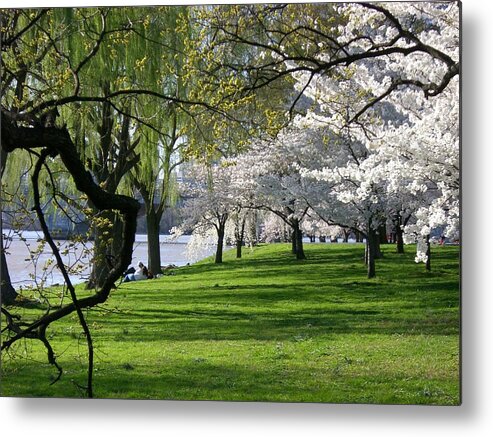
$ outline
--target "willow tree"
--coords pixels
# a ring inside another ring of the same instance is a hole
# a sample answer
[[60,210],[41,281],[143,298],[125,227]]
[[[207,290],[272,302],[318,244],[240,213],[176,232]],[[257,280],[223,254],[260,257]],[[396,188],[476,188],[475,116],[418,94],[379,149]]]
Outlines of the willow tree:
[[[172,10],[168,8],[161,8],[157,12],[148,8],[132,8],[130,9],[111,9],[105,18],[107,27],[113,29],[108,38],[101,42],[99,50],[100,55],[95,58],[87,72],[91,77],[91,87],[98,93],[107,96],[120,87],[131,87],[137,85],[145,87],[145,92],[124,96],[121,108],[116,108],[111,101],[106,100],[87,109],[77,122],[76,127],[78,141],[81,152],[95,180],[109,192],[132,194],[132,190],[121,183],[125,177],[140,161],[142,156],[148,155],[146,148],[153,147],[148,142],[137,152],[137,146],[141,138],[141,132],[146,129],[152,132],[159,132],[160,127],[155,114],[165,105],[151,94],[165,91],[159,83],[161,75],[165,74],[159,61],[167,51],[166,45],[161,42],[162,33],[166,31],[165,18]],[[108,211],[102,214],[94,210],[94,253],[89,288],[100,286],[121,250],[122,221],[119,215]]]
[[176,173],[178,167],[183,161],[181,154],[184,144],[178,125],[179,113],[175,110],[171,110],[165,122],[170,122],[169,133],[156,136],[150,135],[142,135],[142,151],[139,150],[139,162],[132,171],[130,182],[139,192],[145,205],[147,240],[149,270],[154,274],[161,273],[161,256],[160,245],[161,219],[166,209],[175,204],[177,200]]
[[[2,59],[1,134],[2,162],[8,164],[6,157],[13,152],[22,151],[31,155],[34,163],[31,173],[32,197],[28,200],[36,214],[48,244],[64,278],[71,302],[55,309],[50,304],[36,320],[25,321],[2,306],[2,315],[5,319],[2,342],[2,350],[9,348],[20,339],[31,338],[40,340],[46,346],[49,362],[58,369],[57,380],[62,373],[46,331],[51,323],[76,311],[88,345],[88,365],[87,396],[92,396],[93,347],[91,334],[82,309],[92,307],[106,300],[114,283],[130,262],[135,232],[138,203],[133,199],[109,193],[96,184],[84,164],[74,140],[77,136],[75,114],[81,113],[81,106],[87,102],[105,102],[111,97],[91,92],[91,76],[86,74],[91,61],[96,60],[103,41],[112,33],[107,27],[108,9],[76,11],[71,9],[45,10],[40,11],[22,10],[2,10]],[[51,170],[52,165],[62,165],[71,176],[75,187],[101,211],[117,210],[124,216],[124,233],[121,255],[96,293],[82,298],[78,298],[58,248],[54,242],[45,217],[44,201],[40,187],[40,178],[55,187],[58,183]],[[78,38],[80,50],[74,50]],[[129,21],[123,21],[122,30]]]
[[141,124],[135,133],[141,139],[137,150],[140,160],[131,172],[130,185],[137,188],[145,204],[147,231],[149,269],[156,274],[161,268],[161,255],[159,242],[160,222],[165,209],[177,201],[176,170],[189,157],[199,157],[208,161],[217,160],[219,156],[235,153],[255,131],[256,125],[252,120],[258,113],[250,96],[244,99],[237,92],[239,83],[233,73],[219,83],[213,84],[206,79],[210,74],[211,58],[226,56],[232,57],[253,56],[248,51],[230,52],[228,47],[209,47],[203,42],[213,40],[213,34],[202,22],[206,8],[182,8],[171,7],[161,9],[167,13],[153,19],[153,28],[156,33],[151,39],[160,41],[167,48],[166,52],[154,55],[152,59],[160,59],[159,67],[144,66],[160,73],[158,81],[165,95],[173,95],[180,101],[206,102],[210,106],[221,110],[212,112],[205,105],[185,106],[175,102],[159,108],[141,99],[137,110],[140,118],[152,120],[152,126]]
[[[154,125],[152,117],[139,115],[135,109],[141,99],[148,99],[155,105],[185,105],[190,108],[199,107],[218,112],[222,109],[202,101],[182,100],[175,95],[166,95],[158,79],[160,56],[151,55],[150,46],[157,52],[168,50],[160,41],[148,37],[148,30],[153,28],[153,19],[166,10],[143,8],[62,8],[37,10],[2,10],[2,43],[1,148],[6,155],[17,151],[30,154],[34,163],[30,176],[33,196],[29,201],[41,225],[44,235],[65,281],[69,302],[58,306],[47,306],[39,317],[26,321],[13,309],[2,306],[3,330],[1,350],[6,350],[22,339],[38,339],[46,347],[48,359],[58,370],[57,379],[61,377],[62,371],[47,332],[52,322],[75,313],[83,330],[88,349],[88,367],[86,392],[89,397],[93,396],[93,377],[94,353],[91,332],[85,320],[85,310],[105,302],[118,279],[131,262],[139,204],[135,199],[109,189],[109,184],[98,182],[91,172],[95,167],[89,162],[97,155],[94,151],[101,143],[101,134],[97,136],[97,126],[102,126],[104,109],[110,107],[114,115],[114,129],[107,129],[111,136],[123,131],[125,120],[141,124],[159,132],[159,126]],[[40,188],[45,182],[57,186],[52,170],[54,165],[63,167],[70,176],[81,199],[87,199],[96,214],[117,213],[122,217],[123,225],[121,250],[100,285],[90,294],[78,296],[45,218],[44,201]],[[109,89],[104,87],[102,79],[109,82]]]
[[[137,109],[139,117],[152,120],[152,126],[141,124],[135,133],[141,141],[136,151],[140,157],[129,178],[130,185],[138,190],[143,200],[145,207],[148,250],[148,260],[149,270],[155,274],[160,273],[161,269],[160,233],[162,216],[167,208],[175,204],[177,200],[176,173],[179,166],[184,160],[184,150],[192,133],[189,126],[193,123],[187,108],[175,103],[164,105],[157,105],[147,100],[141,101]],[[167,7],[162,9],[163,13],[154,18],[153,25],[149,30],[156,34],[149,36],[154,40],[159,40],[166,49],[156,53],[150,52],[152,58],[159,61],[158,65],[145,66],[151,78],[154,75],[162,91],[167,95],[173,96],[181,100],[187,99],[187,87],[183,80],[183,65],[187,56],[185,42],[191,30],[188,16],[189,8],[179,7]]]
[[[131,136],[131,123],[130,116],[126,114],[118,114],[111,106],[109,102],[103,102],[100,109],[93,110],[89,115],[95,124],[97,134],[93,144],[84,149],[87,165],[96,182],[108,192],[116,193],[123,178],[137,163],[139,158],[135,151],[139,138],[134,140]],[[109,271],[112,267],[113,261],[121,253],[122,231],[122,221],[120,215],[111,211],[106,211],[102,213],[96,213],[93,217],[93,224],[94,250],[91,275],[88,285],[89,288],[99,287],[104,281]],[[107,89],[109,93],[109,86],[106,82]],[[90,209],[95,205],[89,204]],[[86,140],[90,135],[85,135]]]

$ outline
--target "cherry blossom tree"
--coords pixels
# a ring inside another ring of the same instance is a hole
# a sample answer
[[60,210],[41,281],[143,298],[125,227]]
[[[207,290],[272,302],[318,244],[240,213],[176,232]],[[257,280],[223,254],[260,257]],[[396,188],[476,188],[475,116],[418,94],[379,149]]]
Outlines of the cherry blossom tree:
[[212,231],[216,236],[216,244],[215,263],[222,263],[227,221],[238,207],[234,192],[231,189],[231,180],[232,168],[226,160],[221,160],[217,163],[212,164],[196,162],[187,164],[186,180],[181,187],[182,196],[187,198],[183,208],[186,213],[185,221],[173,233],[178,234],[192,230],[192,245],[201,246],[204,240],[209,240]]
[[[303,175],[327,182],[330,195],[320,198],[314,208],[324,219],[346,226],[363,228],[369,244],[369,276],[374,275],[372,248],[376,230],[391,217],[404,218],[407,237],[415,236],[428,239],[431,229],[444,226],[447,236],[456,234],[459,217],[458,77],[459,57],[459,8],[457,4],[387,4],[382,5],[368,4],[344,4],[337,10],[351,17],[345,28],[340,28],[336,42],[346,49],[338,55],[327,55],[324,60],[332,69],[320,68],[317,72],[294,59],[284,59],[297,82],[296,89],[314,102],[301,122],[308,127],[328,130],[330,136],[331,160],[319,155],[323,168],[304,167]],[[426,254],[418,253],[417,260],[429,260],[429,246]],[[339,62],[342,56],[348,61],[344,67]],[[346,209],[336,207],[335,197]],[[335,68],[339,76],[333,76]]]
[[[276,138],[263,140],[252,144],[249,150],[236,158],[235,186],[244,193],[242,198],[249,199],[247,207],[260,209],[272,213],[285,223],[290,229],[293,254],[299,259],[304,259],[302,224],[310,209],[307,198],[310,188],[307,184],[307,180],[302,178],[299,170],[302,161],[311,161],[313,157],[306,142],[310,140],[310,132],[297,129],[285,128]],[[281,226],[272,224],[272,233],[279,233]]]
[[[210,59],[211,73],[208,78],[210,84],[217,84],[234,73],[243,96],[267,87],[274,88],[294,76],[302,75],[304,79],[297,92],[291,95],[290,112],[294,112],[306,91],[321,77],[331,77],[336,84],[341,78],[360,73],[364,75],[367,92],[361,96],[360,103],[352,107],[349,120],[363,123],[365,114],[378,102],[384,101],[396,91],[409,88],[420,91],[425,98],[438,96],[459,73],[459,24],[460,2],[424,2],[418,3],[396,2],[362,3],[254,5],[236,5],[211,7],[202,12],[202,23],[215,37],[203,40],[201,48],[220,51],[221,57]],[[242,62],[230,54],[243,53]]]
[[429,270],[429,258],[430,254],[429,241],[430,234],[433,229],[441,229],[441,234],[453,240],[459,238],[460,161],[459,144],[459,96],[458,81],[454,80],[444,92],[432,101],[426,100],[422,101],[419,110],[409,111],[409,124],[404,125],[388,130],[385,140],[379,149],[379,154],[394,157],[387,161],[388,189],[389,194],[396,195],[406,201],[407,205],[414,205],[415,212],[411,221],[404,227],[406,241],[421,240],[427,241],[424,251],[418,247],[417,260],[425,261]]
[[[454,91],[460,70],[459,47],[460,4],[454,2],[414,3],[345,3],[329,5],[311,5],[301,17],[298,5],[251,5],[208,9],[202,18],[215,37],[204,42],[213,49],[221,49],[224,56],[212,61],[212,74],[206,79],[213,83],[234,73],[242,97],[290,80],[294,81],[294,93],[285,109],[291,117],[299,110],[304,115],[281,132],[274,140],[251,145],[250,162],[246,164],[253,177],[257,205],[275,212],[296,227],[311,208],[329,224],[364,232],[367,239],[369,277],[374,275],[374,257],[377,253],[378,231],[397,215],[407,222],[407,231],[422,234],[429,231],[432,216],[434,225],[444,221],[436,219],[441,211],[455,222],[458,199],[453,185],[432,177],[425,152],[419,159],[423,162],[421,173],[400,178],[403,160],[409,159],[408,170],[414,168],[416,154],[406,150],[406,143],[419,129],[421,138],[429,137],[431,124],[417,121],[428,117],[430,111],[426,107],[438,107],[442,94],[458,100]],[[235,53],[243,52],[242,62],[232,62],[225,47],[231,43]],[[391,135],[398,135],[403,147],[400,151],[391,147]],[[457,121],[456,113],[449,107],[443,111],[451,114],[450,122]],[[300,155],[309,156],[313,152],[315,162],[304,162]],[[458,156],[457,143],[451,140],[453,151],[449,156]],[[276,147],[287,163],[275,159]],[[421,189],[423,177],[428,177],[426,193]],[[438,129],[446,136],[448,127],[443,122]],[[458,165],[452,168],[451,179],[458,173]],[[308,152],[307,145],[311,142],[315,150]],[[288,142],[293,151],[282,150]],[[274,168],[268,168],[268,162],[275,162]],[[313,103],[307,109],[306,101]]]

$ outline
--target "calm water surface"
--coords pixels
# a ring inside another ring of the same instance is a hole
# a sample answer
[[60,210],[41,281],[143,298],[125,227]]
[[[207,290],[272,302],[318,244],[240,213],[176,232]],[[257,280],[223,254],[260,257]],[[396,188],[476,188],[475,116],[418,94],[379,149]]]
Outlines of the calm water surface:
[[[8,230],[4,230],[6,257],[12,283],[16,289],[34,285],[44,277],[46,285],[52,284],[63,283],[63,277],[57,268],[53,264],[54,258],[48,245],[40,252],[36,267],[31,259],[30,251],[36,250],[39,245],[39,240],[43,234],[33,231],[22,231],[22,237]],[[92,242],[87,243],[85,248],[80,244],[74,244],[65,240],[56,240],[61,252],[66,251],[63,257],[65,265],[76,265],[81,266],[81,271],[77,274],[71,275],[71,279],[75,284],[87,280],[90,272],[89,266],[90,254],[92,247]],[[174,241],[170,241],[170,236],[162,235],[160,239],[162,265],[174,264],[180,267],[192,261],[187,255],[187,246],[190,236],[182,236]],[[133,252],[132,265],[136,267],[140,260],[147,266],[147,236],[137,234]],[[203,257],[211,255],[215,249],[213,247],[203,252]],[[43,266],[48,266],[47,270],[43,270]]]

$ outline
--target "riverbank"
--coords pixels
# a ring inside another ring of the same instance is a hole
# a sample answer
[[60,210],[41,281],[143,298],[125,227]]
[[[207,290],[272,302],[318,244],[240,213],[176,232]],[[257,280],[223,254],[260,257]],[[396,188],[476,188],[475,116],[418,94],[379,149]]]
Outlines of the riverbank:
[[[45,286],[49,286],[62,283],[63,277],[54,264],[52,254],[48,246],[41,249],[39,245],[42,238],[42,233],[35,231],[23,231],[21,236],[4,229],[4,234],[9,237],[5,239],[6,251],[6,258],[12,284],[17,289],[29,288],[43,282]],[[70,275],[74,284],[86,281],[90,273],[90,261],[92,254],[93,243],[90,241],[84,244],[63,240],[57,240],[65,264],[71,266],[73,270],[78,270],[77,274]],[[160,235],[160,241],[162,266],[171,264],[182,266],[193,261],[187,252],[187,245],[191,237],[185,235],[173,240],[169,235]],[[148,266],[147,255],[147,235],[137,234],[133,252],[132,265],[136,266],[141,261]],[[213,253],[214,248],[212,245],[201,254],[202,259]],[[35,256],[35,263],[32,257],[33,252]]]

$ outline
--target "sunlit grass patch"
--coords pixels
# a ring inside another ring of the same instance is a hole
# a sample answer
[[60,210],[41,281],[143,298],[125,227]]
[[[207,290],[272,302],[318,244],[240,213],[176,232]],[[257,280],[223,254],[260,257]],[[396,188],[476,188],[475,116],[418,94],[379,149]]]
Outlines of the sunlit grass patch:
[[[397,255],[393,246],[384,246],[384,258],[377,262],[377,278],[366,280],[362,245],[306,245],[307,261],[297,261],[291,256],[288,245],[262,245],[251,251],[245,249],[243,259],[235,259],[233,251],[226,253],[223,265],[215,265],[209,260],[178,269],[175,275],[153,280],[123,284],[115,290],[105,305],[88,313],[96,348],[95,393],[98,398],[196,399],[417,404],[449,405],[459,403],[459,264],[457,247],[434,247],[432,273],[413,262],[414,254]],[[50,334],[64,374],[60,382],[50,386],[55,370],[46,363],[45,353],[40,345],[30,342],[23,343],[3,356],[1,389],[4,396],[81,396],[76,384],[85,384],[86,347],[76,317],[72,316],[51,326]],[[33,316],[38,309],[14,309]]]

